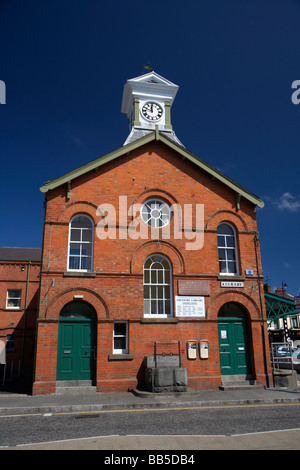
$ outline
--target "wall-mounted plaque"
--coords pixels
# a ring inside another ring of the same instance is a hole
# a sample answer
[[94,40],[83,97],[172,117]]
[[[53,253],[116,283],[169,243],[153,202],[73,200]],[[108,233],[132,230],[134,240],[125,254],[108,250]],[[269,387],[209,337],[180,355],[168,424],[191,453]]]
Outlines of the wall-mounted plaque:
[[199,296],[209,296],[210,294],[210,285],[208,280],[195,280],[190,279],[186,280],[178,280],[178,294],[184,296],[188,296],[192,295]]

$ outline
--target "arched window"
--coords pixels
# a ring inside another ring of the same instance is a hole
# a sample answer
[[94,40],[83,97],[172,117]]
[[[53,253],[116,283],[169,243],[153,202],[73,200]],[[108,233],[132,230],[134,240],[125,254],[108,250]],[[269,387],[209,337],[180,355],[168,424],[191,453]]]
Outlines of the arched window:
[[69,245],[68,268],[69,270],[84,271],[92,271],[93,245],[93,231],[94,225],[91,218],[83,214],[77,214],[71,219],[69,229]]
[[147,258],[144,264],[144,316],[147,317],[153,316],[160,317],[168,317],[172,316],[172,288],[171,290],[172,282],[172,272],[170,263],[168,259],[162,255],[158,254],[153,254]]
[[236,243],[236,238],[234,229],[229,225],[225,223],[218,224],[217,233],[218,244],[219,264],[219,268],[220,274],[233,275],[238,275],[238,261]]

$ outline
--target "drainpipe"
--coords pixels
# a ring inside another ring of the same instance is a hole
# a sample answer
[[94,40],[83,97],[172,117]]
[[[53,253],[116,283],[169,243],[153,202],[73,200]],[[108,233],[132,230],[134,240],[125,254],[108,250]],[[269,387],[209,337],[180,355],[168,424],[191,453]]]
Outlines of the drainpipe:
[[259,241],[258,233],[257,231],[254,237],[254,243],[256,260],[256,264],[258,279],[259,296],[262,320],[261,329],[262,340],[263,354],[264,364],[265,376],[267,388],[270,386],[269,381],[267,362],[266,348],[265,331],[264,326],[263,309],[263,305],[261,289],[260,276],[258,258],[257,248]]
[[26,285],[25,300],[24,311],[23,330],[22,342],[21,355],[21,366],[20,371],[23,366],[24,350],[25,341],[26,327],[27,314],[28,294],[29,288],[30,272],[31,262],[29,259],[27,266],[27,272]]

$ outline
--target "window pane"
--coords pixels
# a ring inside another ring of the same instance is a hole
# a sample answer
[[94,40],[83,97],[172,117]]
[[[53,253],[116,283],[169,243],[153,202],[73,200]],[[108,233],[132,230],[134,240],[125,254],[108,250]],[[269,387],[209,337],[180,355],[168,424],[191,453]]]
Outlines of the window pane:
[[151,286],[150,290],[151,298],[151,299],[155,299],[157,298],[156,293],[156,286]]
[[151,300],[151,314],[155,314],[157,313],[156,310],[156,300]]
[[145,263],[144,268],[146,269],[150,269],[150,267],[152,263],[151,258],[148,258]]
[[126,348],[126,338],[124,337],[115,337],[114,340],[114,349],[120,349],[125,350]]
[[92,239],[92,230],[82,230],[82,240],[85,241],[90,241],[91,243]]
[[221,261],[219,262],[220,272],[222,273],[227,272],[226,262],[225,261]]
[[162,300],[158,300],[157,305],[158,303],[158,309],[157,314],[162,315],[164,314],[164,301]]
[[91,256],[92,250],[92,245],[90,244],[82,244],[81,253],[84,256]]
[[150,301],[145,299],[144,302],[144,314],[148,315],[149,313],[150,315]]
[[165,298],[166,299],[170,299],[171,295],[170,297],[170,286],[166,286],[165,288],[164,286],[165,294],[164,292]]
[[80,268],[82,269],[86,269],[87,271],[91,271],[92,269],[92,261],[91,257],[86,257],[88,258],[83,258],[84,261],[85,259],[84,265],[85,263],[85,268]]
[[234,249],[230,249],[228,250],[227,251],[227,259],[230,261],[235,261],[235,251]]
[[20,299],[16,298],[11,298],[7,300],[7,307],[16,307],[16,308],[20,306]]
[[225,237],[223,236],[219,236],[217,237],[218,241],[218,246],[221,247],[225,247]]
[[70,255],[78,255],[79,257],[80,253],[80,244],[76,244],[72,243],[70,245]]
[[166,300],[165,303],[165,314],[170,315],[171,313],[171,305],[169,300]]
[[158,299],[163,299],[164,297],[164,290],[163,286],[158,286],[157,289],[158,293],[157,291],[158,298],[157,296]]
[[91,257],[81,257],[80,269],[83,270],[91,270]]
[[220,234],[232,235],[233,234],[233,230],[232,229],[229,225],[225,224],[220,224],[217,229],[217,233]]
[[69,262],[69,269],[79,269],[79,262],[80,258],[79,257],[71,256],[70,255]]
[[126,323],[114,323],[114,333],[116,336],[119,335],[126,336]]
[[83,228],[83,227],[90,228],[92,227],[92,222],[90,218],[83,215],[79,215],[81,216],[76,216],[72,221],[71,225],[72,227]]
[[234,262],[228,262],[228,272],[231,273],[236,273],[236,263]]
[[150,281],[150,275],[149,270],[144,270],[144,283],[148,284]]
[[21,290],[17,290],[9,289],[8,292],[8,298],[20,298],[21,296]]
[[229,236],[227,237],[226,238],[227,246],[230,247],[235,247],[235,241],[233,236]]
[[149,299],[149,288],[150,290],[149,286],[144,286],[144,299]]
[[157,281],[155,280],[157,279],[156,276],[156,271],[152,270],[151,271],[151,284],[156,284]]
[[72,227],[71,232],[71,241],[80,241],[81,237],[81,230],[79,229],[73,229]]
[[157,272],[158,276],[158,284],[163,284],[163,273],[165,273],[161,270]]
[[219,259],[222,260],[226,260],[226,250],[221,248],[220,250],[219,248]]

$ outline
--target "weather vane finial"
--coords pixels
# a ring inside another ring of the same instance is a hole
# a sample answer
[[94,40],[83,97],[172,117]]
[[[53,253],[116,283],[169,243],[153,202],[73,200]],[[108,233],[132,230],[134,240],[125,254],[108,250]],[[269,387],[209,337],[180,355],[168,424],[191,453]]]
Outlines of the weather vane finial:
[[148,70],[146,71],[149,72],[153,70],[150,66],[150,62],[148,60],[148,64],[145,66],[144,64],[144,69]]

